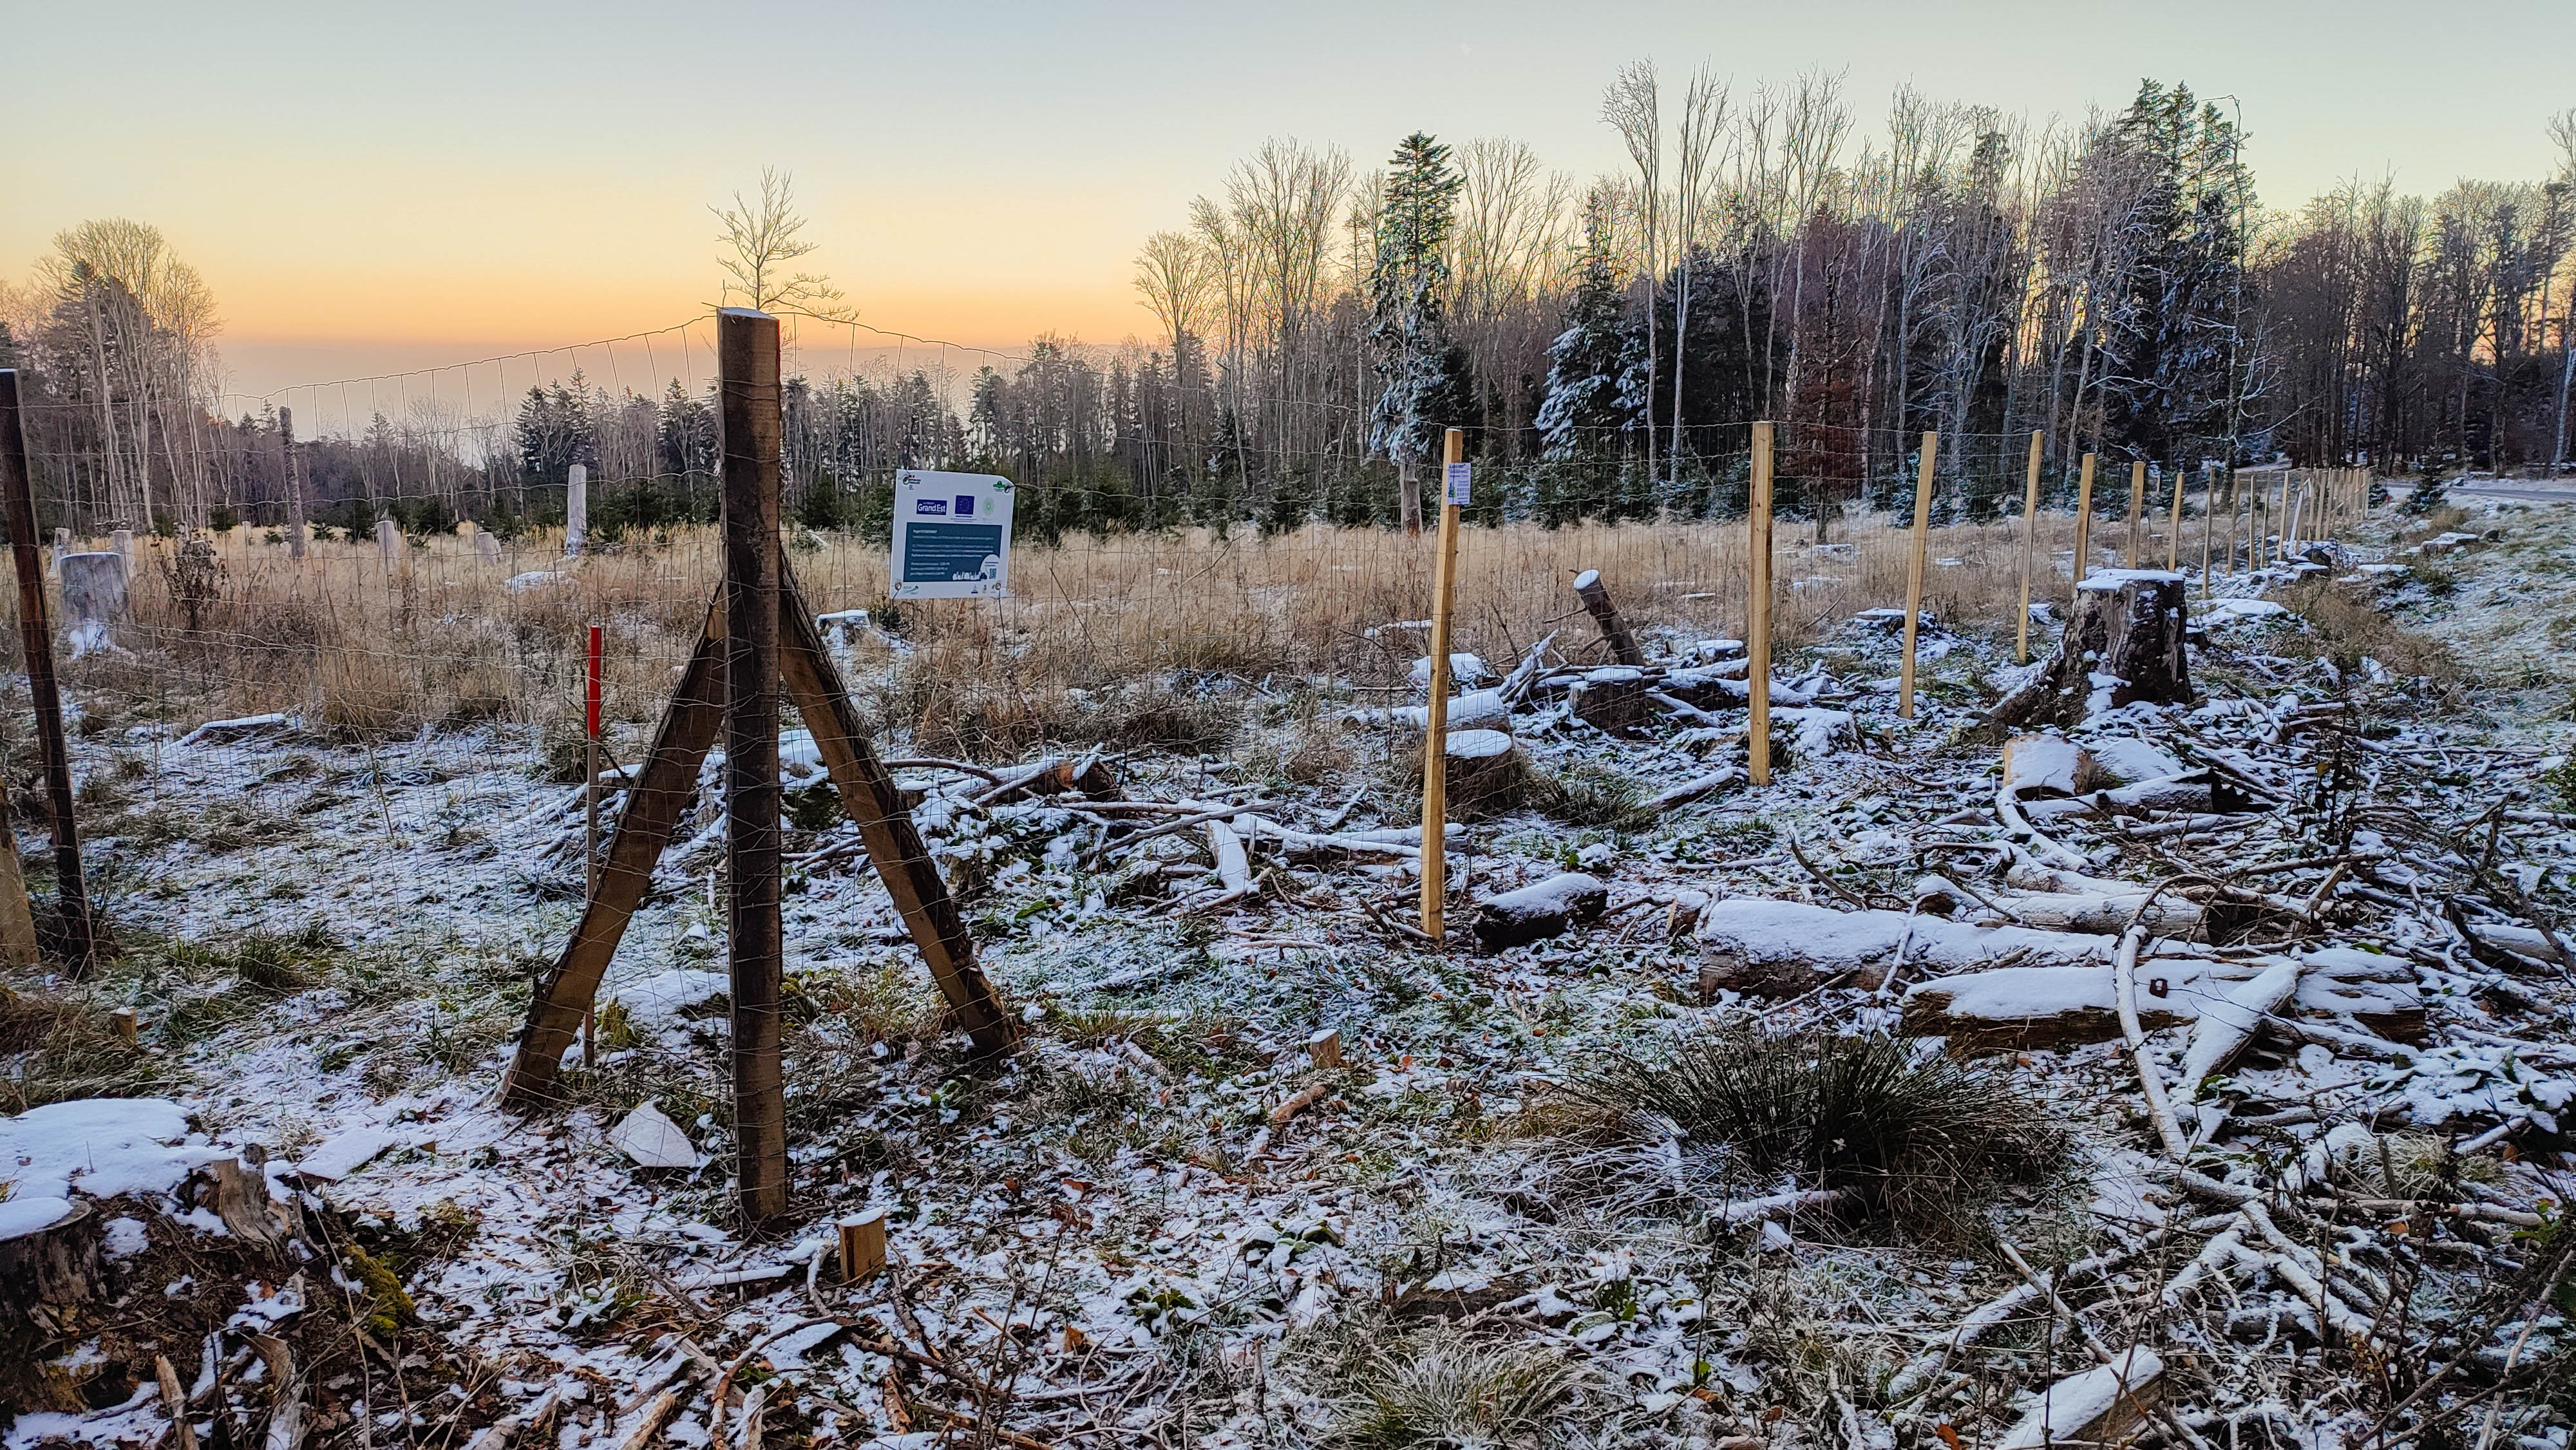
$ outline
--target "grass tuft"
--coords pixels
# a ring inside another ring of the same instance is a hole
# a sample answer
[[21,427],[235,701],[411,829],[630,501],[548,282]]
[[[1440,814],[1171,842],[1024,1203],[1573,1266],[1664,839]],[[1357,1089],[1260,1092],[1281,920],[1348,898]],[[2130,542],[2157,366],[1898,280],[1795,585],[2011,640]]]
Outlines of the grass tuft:
[[1518,1345],[1479,1345],[1446,1328],[1426,1332],[1385,1350],[1358,1370],[1355,1391],[1347,1400],[1339,1443],[1376,1450],[1433,1450],[1442,1447],[1536,1444],[1546,1436],[1559,1407],[1580,1382],[1577,1373],[1555,1354]]
[[2062,1134],[2045,1120],[2042,1106],[1999,1078],[1887,1035],[1842,1036],[1814,1029],[1775,1037],[1738,1027],[1687,1041],[1665,1058],[1615,1057],[1568,1095],[1594,1131],[1633,1143],[1679,1142],[1683,1165],[1677,1184],[1665,1154],[1662,1181],[1702,1196],[1727,1198],[1775,1191],[1785,1175],[1803,1187],[1844,1191],[1855,1217],[1887,1222],[1914,1236],[1950,1240],[1976,1237],[1974,1212],[1998,1187],[2044,1177],[2065,1151]]

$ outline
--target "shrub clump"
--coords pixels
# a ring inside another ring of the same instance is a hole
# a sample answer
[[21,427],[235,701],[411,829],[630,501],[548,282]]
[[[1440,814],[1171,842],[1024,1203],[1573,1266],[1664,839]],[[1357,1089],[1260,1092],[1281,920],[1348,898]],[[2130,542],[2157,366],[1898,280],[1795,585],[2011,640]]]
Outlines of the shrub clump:
[[1840,1191],[1846,1220],[1888,1222],[1915,1236],[1955,1240],[1975,1236],[1974,1212],[1999,1186],[2043,1178],[2063,1156],[2064,1142],[2038,1102],[1999,1078],[1888,1035],[1843,1036],[1815,1029],[1776,1036],[1740,1027],[1691,1040],[1662,1058],[1615,1056],[1587,1083],[1567,1090],[1582,1123],[1612,1141],[1679,1146],[1678,1174],[1671,1152],[1658,1150],[1658,1180],[1693,1197],[1724,1199],[1776,1191],[1785,1176],[1804,1188]]

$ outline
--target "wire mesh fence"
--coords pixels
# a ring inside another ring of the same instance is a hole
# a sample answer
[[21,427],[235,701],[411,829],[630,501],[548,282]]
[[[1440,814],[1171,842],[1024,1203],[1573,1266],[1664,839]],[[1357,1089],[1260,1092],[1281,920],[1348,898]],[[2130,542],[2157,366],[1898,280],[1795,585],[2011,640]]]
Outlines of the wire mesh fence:
[[[506,718],[572,730],[586,625],[606,625],[610,718],[648,721],[689,649],[720,576],[711,322],[701,320],[612,340],[398,375],[294,386],[176,426],[136,426],[77,397],[37,395],[26,408],[33,480],[58,555],[117,552],[127,595],[104,634],[73,641],[66,677],[94,718],[169,721],[278,710],[357,735]],[[789,559],[812,609],[847,617],[842,640],[865,663],[879,723],[930,748],[1018,748],[1085,730],[1086,704],[1105,691],[1171,691],[1183,677],[1228,676],[1274,692],[1322,682],[1361,692],[1401,689],[1425,646],[1432,550],[1401,527],[1402,473],[1364,450],[1352,400],[1283,403],[1255,446],[1221,427],[1205,449],[1154,409],[1185,404],[1240,418],[1221,386],[1128,371],[910,341],[861,353],[856,330],[810,327],[791,353],[785,429]],[[1745,625],[1749,422],[1693,422],[1650,468],[1629,437],[1482,429],[1456,576],[1458,648],[1509,660],[1550,634],[1570,657],[1595,648],[1568,582],[1597,569],[1636,625],[1723,638]],[[1776,424],[1778,644],[1811,643],[1863,609],[1903,603],[1921,433],[1794,419]],[[1932,470],[1926,604],[1945,625],[2008,633],[2020,609],[2026,538],[2036,600],[2069,588],[2078,464],[2043,449],[2037,514],[2024,524],[2030,433],[1942,435]],[[887,537],[896,469],[946,466],[1014,477],[1019,533],[1007,599],[887,603]],[[2128,467],[2104,465],[2093,481],[2095,562],[2243,562],[2265,517],[2216,469],[2143,476],[2132,548]],[[584,472],[586,538],[567,555],[569,478]],[[1185,743],[1185,717],[1160,728]]]

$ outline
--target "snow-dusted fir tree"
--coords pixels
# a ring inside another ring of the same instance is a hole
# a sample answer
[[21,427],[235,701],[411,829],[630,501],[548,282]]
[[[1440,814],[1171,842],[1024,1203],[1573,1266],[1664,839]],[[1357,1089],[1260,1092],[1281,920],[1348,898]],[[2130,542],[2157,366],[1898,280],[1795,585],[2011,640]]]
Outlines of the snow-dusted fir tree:
[[1400,142],[1387,173],[1384,203],[1378,215],[1375,256],[1370,281],[1368,336],[1375,368],[1385,384],[1370,419],[1369,446],[1397,465],[1402,523],[1408,531],[1419,531],[1422,522],[1420,470],[1442,428],[1461,423],[1473,392],[1466,384],[1464,355],[1450,337],[1443,308],[1449,275],[1447,256],[1454,204],[1464,179],[1450,163],[1450,148],[1419,131]]
[[1626,314],[1624,283],[1617,264],[1610,212],[1614,201],[1605,188],[1596,188],[1586,200],[1582,251],[1563,329],[1548,347],[1549,368],[1543,400],[1534,420],[1542,440],[1547,476],[1541,487],[1537,509],[1550,524],[1570,522],[1582,515],[1589,497],[1603,490],[1622,453],[1628,433],[1639,425],[1646,399],[1644,348]]
[[2146,82],[2111,136],[2143,169],[2145,185],[2129,221],[2128,245],[2135,260],[2110,321],[2105,392],[2108,431],[2136,456],[2164,459],[2191,455],[2227,438],[2230,373],[2240,360],[2233,343],[2244,290],[2242,220],[2250,201],[2235,128],[2212,106],[2198,105],[2188,88]]

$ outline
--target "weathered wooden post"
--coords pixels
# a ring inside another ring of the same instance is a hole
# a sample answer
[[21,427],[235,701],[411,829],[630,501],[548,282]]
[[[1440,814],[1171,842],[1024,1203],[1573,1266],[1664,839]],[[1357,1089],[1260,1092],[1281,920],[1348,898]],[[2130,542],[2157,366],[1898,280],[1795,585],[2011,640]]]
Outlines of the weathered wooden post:
[[726,625],[726,799],[730,885],[728,916],[737,1202],[745,1223],[765,1226],[784,1216],[787,1206],[780,1012],[783,968],[779,753],[780,439],[778,323],[769,313],[728,307],[719,313]]
[[1928,431],[1922,434],[1909,562],[1907,596],[1903,623],[1898,716],[1910,720],[1914,715],[1915,658],[1924,583],[1930,505],[1932,497],[1938,434]]
[[25,444],[18,370],[0,368],[0,494],[4,492],[19,599],[19,627],[51,808],[60,918],[72,974],[85,977],[95,963],[95,928],[84,876],[74,812],[75,803],[59,687],[55,672],[34,492]]
[[287,533],[290,559],[299,562],[305,558],[307,548],[305,506],[301,480],[297,467],[291,409],[281,405],[277,410],[283,480],[289,503],[289,527]]
[[2030,439],[2026,476],[2024,521],[2020,566],[2020,600],[2016,644],[2017,663],[2029,662],[2029,633],[2033,567],[2036,536],[2036,512],[2039,498],[2043,448],[2043,433],[2034,429]]
[[585,551],[587,538],[587,467],[579,462],[569,465],[567,480],[565,552],[567,556],[579,556]]
[[1585,609],[1596,622],[1617,663],[1630,666],[1643,666],[1644,658],[1631,630],[1601,581],[1597,570],[1586,569],[1577,576],[1573,587]]
[[1771,643],[1774,424],[1763,421],[1752,423],[1748,558],[1747,640],[1748,728],[1748,783],[1758,786],[1770,783],[1770,683]]
[[1450,685],[1451,618],[1460,505],[1467,500],[1470,477],[1463,455],[1463,429],[1449,428],[1444,435],[1442,494],[1435,560],[1433,630],[1425,747],[1420,904],[1421,929],[1436,942],[1444,940],[1447,701]]
[[2089,570],[2089,533],[2092,511],[2092,489],[2096,456],[2090,452],[2081,457],[2074,549],[2071,571],[2075,590],[2080,594],[2081,585]]

